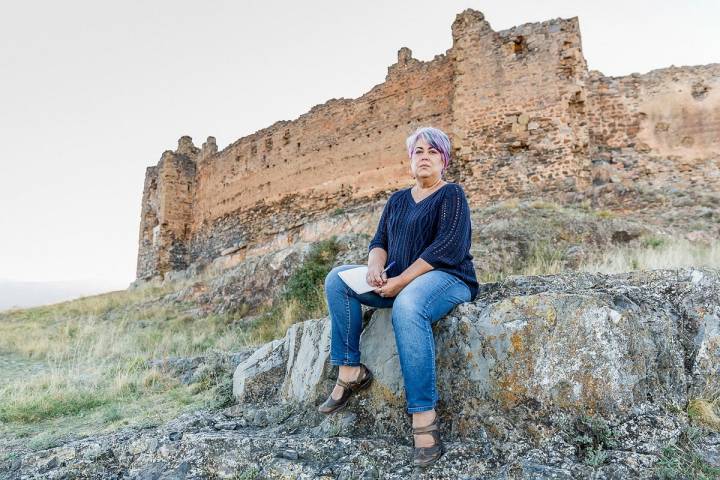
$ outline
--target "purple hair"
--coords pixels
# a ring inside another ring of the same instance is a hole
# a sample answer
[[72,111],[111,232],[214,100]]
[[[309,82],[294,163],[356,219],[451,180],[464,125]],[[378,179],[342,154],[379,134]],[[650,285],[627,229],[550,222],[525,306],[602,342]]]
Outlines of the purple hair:
[[409,157],[411,158],[412,154],[417,142],[420,137],[424,138],[428,143],[432,147],[439,151],[442,157],[444,164],[443,171],[446,170],[450,162],[451,143],[447,135],[442,131],[433,127],[420,127],[406,139],[406,143]]

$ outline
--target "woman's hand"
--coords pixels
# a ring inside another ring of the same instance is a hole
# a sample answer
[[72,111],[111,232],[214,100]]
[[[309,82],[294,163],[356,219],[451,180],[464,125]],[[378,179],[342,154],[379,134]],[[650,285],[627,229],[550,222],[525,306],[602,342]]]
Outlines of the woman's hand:
[[394,297],[400,293],[400,292],[406,285],[402,279],[398,276],[389,278],[383,286],[373,291],[382,297],[390,298],[388,297]]
[[383,267],[380,265],[374,265],[372,264],[368,266],[368,270],[366,278],[367,283],[372,286],[376,287],[380,287],[384,285],[387,280],[387,276],[383,271]]

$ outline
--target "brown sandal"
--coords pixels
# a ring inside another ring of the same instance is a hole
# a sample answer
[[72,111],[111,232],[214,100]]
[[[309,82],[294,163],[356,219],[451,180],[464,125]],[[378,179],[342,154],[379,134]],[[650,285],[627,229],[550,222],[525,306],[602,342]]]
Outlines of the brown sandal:
[[434,421],[427,426],[412,428],[413,435],[425,433],[429,433],[433,436],[435,444],[430,447],[414,447],[414,457],[413,462],[415,466],[422,467],[426,467],[432,464],[440,458],[445,451],[445,447],[440,437],[437,412],[436,411]]
[[363,390],[369,387],[373,379],[373,374],[362,362],[360,365],[361,370],[357,380],[355,381],[347,382],[337,379],[336,384],[344,388],[342,396],[338,400],[332,399],[332,391],[326,401],[318,407],[319,412],[327,414],[332,413],[346,406],[353,393]]

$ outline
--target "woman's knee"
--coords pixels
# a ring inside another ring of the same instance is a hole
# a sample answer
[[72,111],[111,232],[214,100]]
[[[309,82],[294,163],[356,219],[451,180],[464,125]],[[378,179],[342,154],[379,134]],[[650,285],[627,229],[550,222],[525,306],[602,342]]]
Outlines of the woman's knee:
[[392,305],[392,318],[393,324],[399,324],[408,322],[424,316],[423,312],[424,308],[425,299],[424,297],[408,293],[403,290],[398,295]]
[[341,281],[338,274],[341,270],[340,267],[334,267],[326,276],[324,282],[325,290],[327,291],[331,289],[335,285],[337,281]]
[[326,275],[324,283],[325,288],[326,292],[334,288],[332,287],[344,286],[344,281],[339,277],[339,272],[356,267],[353,265],[341,265],[335,267]]

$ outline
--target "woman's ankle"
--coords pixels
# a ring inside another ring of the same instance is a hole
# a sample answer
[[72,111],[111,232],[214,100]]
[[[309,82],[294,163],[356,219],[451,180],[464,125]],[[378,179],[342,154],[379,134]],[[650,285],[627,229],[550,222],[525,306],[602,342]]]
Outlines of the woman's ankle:
[[413,427],[417,427],[426,426],[433,422],[437,414],[435,409],[425,411],[412,414],[412,421]]
[[339,369],[338,378],[344,381],[355,381],[359,376],[361,370],[359,366],[340,366]]

